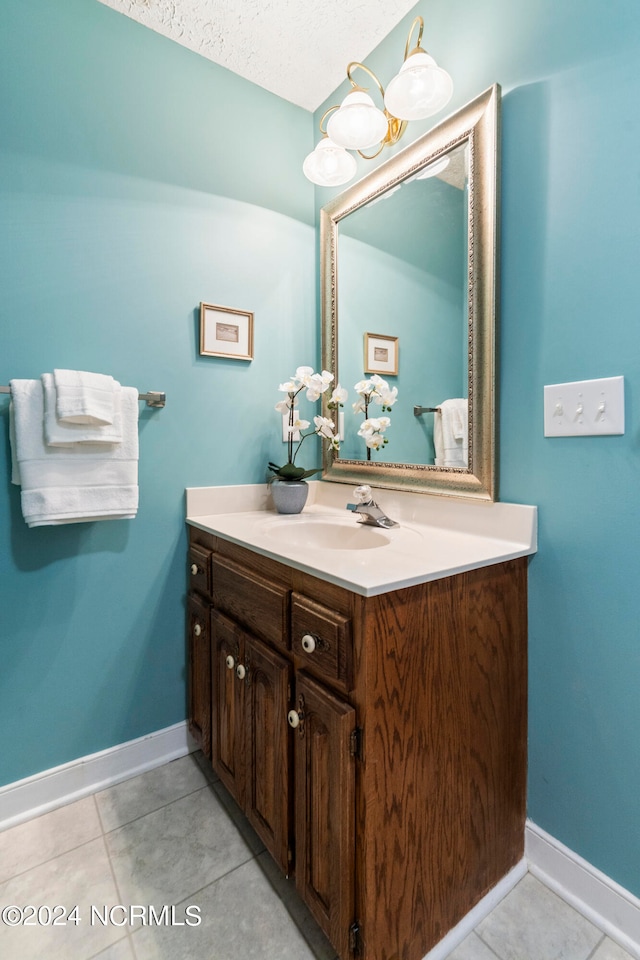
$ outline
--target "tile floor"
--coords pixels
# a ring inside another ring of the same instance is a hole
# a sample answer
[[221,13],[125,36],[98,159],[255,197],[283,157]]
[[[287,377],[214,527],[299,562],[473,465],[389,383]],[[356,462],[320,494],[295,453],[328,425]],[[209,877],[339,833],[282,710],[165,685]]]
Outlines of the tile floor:
[[[336,954],[231,801],[227,798],[200,755],[195,753],[0,834],[0,959],[5,960],[183,960],[334,960]],[[632,960],[627,953],[529,874],[450,956],[450,960]],[[42,907],[38,914],[31,911],[31,925],[10,926],[15,912],[6,913],[3,924],[1,910],[12,905]],[[76,913],[65,916],[46,910],[57,906]],[[152,904],[161,923],[148,923]]]

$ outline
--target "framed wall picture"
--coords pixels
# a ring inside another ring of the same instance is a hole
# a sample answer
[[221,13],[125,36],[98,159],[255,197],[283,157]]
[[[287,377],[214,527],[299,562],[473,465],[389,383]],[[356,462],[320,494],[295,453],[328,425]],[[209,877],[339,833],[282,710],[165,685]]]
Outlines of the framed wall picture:
[[201,302],[200,313],[200,354],[206,356],[223,357],[248,361],[253,360],[253,313]]
[[398,352],[399,348],[398,337],[394,337],[369,333],[364,333],[364,373],[398,375]]

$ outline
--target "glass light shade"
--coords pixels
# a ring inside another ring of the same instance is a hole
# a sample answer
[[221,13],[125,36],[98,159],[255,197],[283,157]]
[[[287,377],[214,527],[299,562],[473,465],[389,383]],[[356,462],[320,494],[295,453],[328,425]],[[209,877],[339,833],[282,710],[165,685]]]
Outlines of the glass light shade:
[[332,114],[327,123],[327,132],[332,141],[345,149],[358,150],[366,149],[381,143],[388,131],[388,120],[383,111],[376,107],[370,96],[362,91],[352,91],[343,101],[339,109]]
[[413,54],[404,62],[398,74],[390,81],[385,94],[385,107],[396,118],[407,121],[424,119],[438,112],[448,103],[452,95],[453,87],[451,78],[446,71],[438,67],[434,59],[425,52],[421,51]]
[[444,155],[426,166],[422,172],[415,176],[415,180],[426,179],[435,176],[444,171],[449,166],[450,158],[448,155]]
[[325,137],[317,145],[313,152],[306,157],[303,164],[303,172],[308,179],[315,184],[322,186],[333,186],[345,183],[353,177],[357,168],[356,159],[343,148],[335,144],[329,137]]

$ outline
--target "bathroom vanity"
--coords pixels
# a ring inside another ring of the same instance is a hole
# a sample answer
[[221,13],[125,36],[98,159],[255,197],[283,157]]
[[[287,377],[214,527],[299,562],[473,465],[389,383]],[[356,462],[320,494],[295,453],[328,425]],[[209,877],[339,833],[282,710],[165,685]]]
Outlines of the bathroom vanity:
[[277,863],[289,877],[343,960],[419,960],[523,857],[526,763],[526,644],[527,556],[535,551],[535,508],[500,504],[478,504],[384,491],[384,507],[401,524],[389,532],[360,527],[352,515],[343,516],[348,488],[317,482],[304,515],[287,519],[267,510],[265,487],[212,488],[187,491],[191,732]]

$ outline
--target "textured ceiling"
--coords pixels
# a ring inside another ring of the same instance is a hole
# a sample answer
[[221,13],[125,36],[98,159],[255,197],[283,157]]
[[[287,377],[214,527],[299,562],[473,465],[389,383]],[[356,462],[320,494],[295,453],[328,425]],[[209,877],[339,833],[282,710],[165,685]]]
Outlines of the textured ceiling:
[[353,60],[363,61],[389,32],[415,5],[416,0],[99,0],[104,4],[196,52],[289,101],[311,111],[315,110],[346,77],[346,65]]

